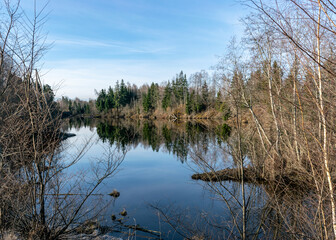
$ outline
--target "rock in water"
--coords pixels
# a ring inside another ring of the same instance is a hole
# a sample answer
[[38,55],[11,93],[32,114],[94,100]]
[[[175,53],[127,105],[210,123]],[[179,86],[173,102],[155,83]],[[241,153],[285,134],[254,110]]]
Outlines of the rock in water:
[[124,209],[121,213],[120,211],[120,215],[123,216],[127,216],[127,211]]
[[120,196],[120,192],[118,192],[115,188],[109,195],[115,198],[118,198]]

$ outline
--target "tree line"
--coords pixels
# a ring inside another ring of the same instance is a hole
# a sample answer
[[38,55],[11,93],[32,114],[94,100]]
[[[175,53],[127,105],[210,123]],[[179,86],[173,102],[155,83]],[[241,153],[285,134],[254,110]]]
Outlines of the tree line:
[[173,79],[159,85],[158,83],[146,84],[139,87],[135,85],[125,84],[123,80],[117,82],[113,88],[110,86],[107,90],[103,89],[98,92],[95,106],[98,112],[105,114],[116,112],[130,111],[134,114],[160,114],[177,112],[180,114],[198,114],[210,110],[216,110],[224,113],[229,116],[229,107],[225,105],[225,100],[218,86],[216,79],[210,79],[209,74],[205,70],[191,75],[188,80],[186,75],[182,71],[173,78]]
[[85,116],[95,115],[96,112],[95,101],[93,100],[86,101],[82,100],[78,99],[80,98],[71,99],[65,96],[61,96],[63,97],[58,101],[58,106],[60,111],[63,112],[63,115],[66,116],[87,115]]

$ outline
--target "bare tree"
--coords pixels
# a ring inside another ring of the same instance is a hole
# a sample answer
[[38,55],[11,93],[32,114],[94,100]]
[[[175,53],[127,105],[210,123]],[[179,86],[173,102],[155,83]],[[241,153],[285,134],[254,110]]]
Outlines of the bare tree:
[[62,119],[56,105],[53,101],[53,92],[44,87],[39,75],[38,63],[43,53],[46,49],[42,27],[45,21],[44,6],[40,12],[36,7],[36,2],[33,16],[27,15],[20,7],[20,1],[3,0],[0,6],[2,17],[0,21],[0,131],[0,173],[1,179],[0,194],[0,223],[3,230],[9,229],[22,236],[29,239],[59,239],[74,233],[83,224],[85,219],[95,218],[101,209],[93,207],[89,209],[86,204],[102,182],[113,174],[124,158],[125,153],[109,149],[106,156],[95,163],[96,167],[91,181],[80,187],[79,183],[85,181],[74,180],[77,184],[72,187],[70,183],[64,182],[66,178],[64,171],[78,162],[86,151],[89,145],[85,145],[76,156],[71,159],[64,155],[64,134],[61,129]]

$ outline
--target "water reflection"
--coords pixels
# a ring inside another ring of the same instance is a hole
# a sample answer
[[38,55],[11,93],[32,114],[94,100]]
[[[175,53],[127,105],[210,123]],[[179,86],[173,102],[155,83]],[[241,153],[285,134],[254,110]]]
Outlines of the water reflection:
[[196,122],[179,122],[157,121],[121,120],[103,121],[95,119],[84,119],[78,118],[69,120],[69,128],[92,127],[96,126],[96,130],[99,137],[103,142],[107,142],[111,145],[115,145],[120,149],[125,151],[127,146],[135,148],[140,144],[147,148],[150,148],[154,151],[166,151],[175,155],[181,162],[185,162],[187,160],[189,150],[192,146],[201,145],[204,151],[208,151],[210,145],[217,144],[222,145],[230,135],[231,127],[223,123],[210,121]]
[[[311,225],[312,214],[309,210],[318,207],[319,202],[311,196],[309,191],[304,191],[277,184],[268,184],[264,185],[238,182],[196,182],[191,180],[191,175],[196,172],[215,171],[230,167],[236,167],[241,163],[233,156],[237,145],[237,132],[224,123],[207,121],[189,122],[180,122],[137,120],[117,120],[105,121],[94,119],[71,119],[68,126],[79,131],[84,127],[95,130],[100,139],[104,144],[116,146],[120,151],[130,150],[127,154],[121,170],[101,191],[109,194],[116,187],[121,195],[109,211],[109,216],[105,216],[104,225],[118,227],[133,226],[136,219],[136,224],[140,224],[139,228],[132,229],[129,233],[133,238],[138,231],[137,239],[149,239],[153,234],[141,232],[140,228],[162,233],[155,239],[241,239],[244,234],[244,239],[286,239],[312,237],[319,231],[316,226]],[[248,149],[248,141],[241,144],[245,167],[252,166],[257,167],[258,163],[254,161]],[[119,222],[110,219],[111,214],[116,216],[125,208],[129,215]],[[171,155],[180,160],[173,162]],[[184,163],[183,168],[180,162]],[[306,235],[301,234],[306,231]]]

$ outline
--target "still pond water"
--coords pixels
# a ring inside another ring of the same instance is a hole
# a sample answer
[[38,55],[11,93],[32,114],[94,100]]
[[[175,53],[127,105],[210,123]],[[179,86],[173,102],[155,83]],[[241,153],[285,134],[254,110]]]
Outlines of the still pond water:
[[[196,122],[134,121],[113,121],[107,122],[87,120],[83,121],[77,121],[71,120],[66,128],[67,132],[77,134],[66,141],[68,154],[75,155],[90,139],[90,146],[85,154],[78,163],[69,170],[75,173],[79,173],[89,177],[93,174],[90,169],[95,162],[105,158],[108,151],[113,148],[120,154],[125,154],[124,159],[118,167],[112,177],[105,180],[95,193],[100,199],[89,203],[103,206],[108,202],[110,203],[106,209],[99,214],[100,225],[110,227],[117,231],[112,234],[127,239],[126,234],[131,234],[128,239],[182,239],[193,236],[203,236],[207,239],[239,239],[242,226],[241,185],[235,182],[209,183],[192,180],[191,176],[197,172],[209,171],[210,166],[216,169],[231,167],[235,165],[230,154],[230,149],[226,143],[230,136],[230,129],[226,124],[215,122]],[[266,203],[264,191],[261,187],[245,184],[246,195],[250,202],[248,231],[255,233],[259,225],[257,220],[262,214],[260,210]],[[120,193],[120,197],[115,199],[108,195],[115,189]],[[126,226],[136,226],[142,228],[136,231]],[[119,215],[123,210],[127,210],[127,216]],[[114,214],[117,220],[111,220]]]

